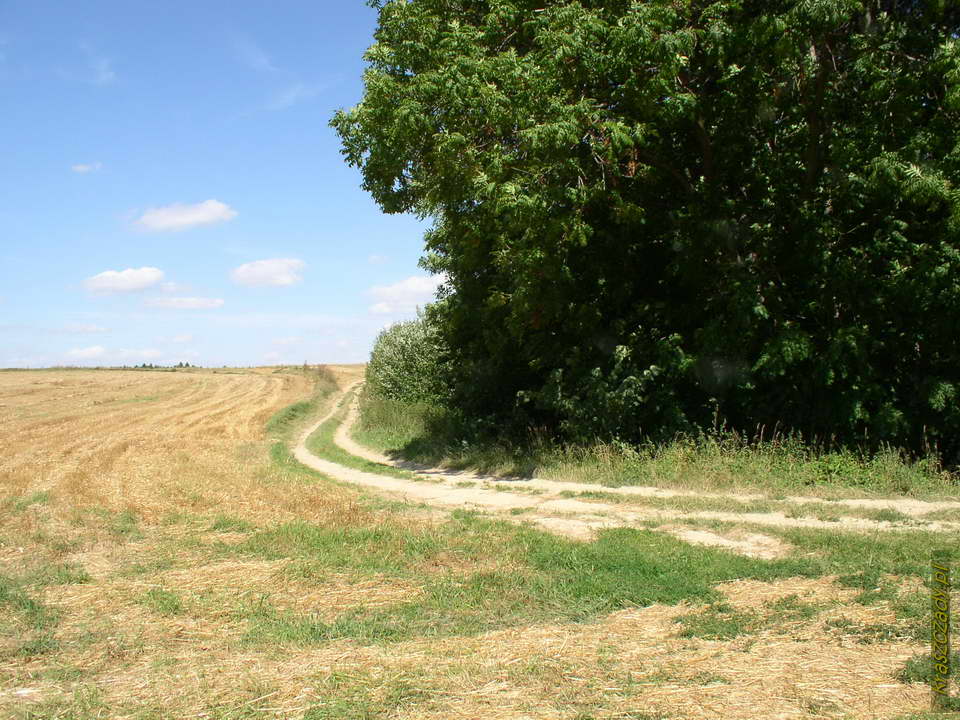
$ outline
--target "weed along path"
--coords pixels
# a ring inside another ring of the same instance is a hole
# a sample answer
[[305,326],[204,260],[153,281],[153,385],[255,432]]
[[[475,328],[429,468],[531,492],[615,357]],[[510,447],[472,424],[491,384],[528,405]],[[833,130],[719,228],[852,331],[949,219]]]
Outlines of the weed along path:
[[[420,465],[391,458],[356,442],[350,432],[358,418],[358,382],[343,391],[331,411],[301,434],[292,450],[298,461],[340,481],[364,486],[398,497],[445,510],[468,509],[490,513],[513,522],[533,525],[550,532],[582,540],[592,539],[600,528],[641,527],[665,531],[689,543],[722,547],[747,556],[770,559],[788,554],[791,545],[775,534],[766,534],[757,528],[828,530],[867,532],[926,530],[932,532],[960,530],[960,523],[927,518],[931,514],[960,511],[960,502],[930,502],[906,498],[848,498],[830,501],[815,497],[791,496],[772,501],[760,494],[713,493],[643,486],[607,488],[589,484],[532,478],[520,479]],[[324,431],[330,438],[322,458],[310,450],[311,438]],[[336,458],[328,451],[335,447]]]

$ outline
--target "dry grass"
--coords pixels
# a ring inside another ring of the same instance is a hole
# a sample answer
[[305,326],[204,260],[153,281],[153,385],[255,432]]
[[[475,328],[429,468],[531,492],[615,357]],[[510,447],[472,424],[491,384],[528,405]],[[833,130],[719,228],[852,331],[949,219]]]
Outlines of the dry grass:
[[[682,636],[677,617],[703,611],[701,607],[656,605],[613,612],[592,623],[539,623],[465,636],[420,637],[383,645],[344,638],[306,647],[283,640],[251,643],[248,620],[262,608],[328,622],[348,612],[416,601],[431,578],[473,573],[520,572],[492,546],[476,557],[453,551],[433,552],[411,575],[337,571],[293,557],[254,557],[237,553],[254,531],[297,520],[328,528],[375,528],[386,522],[417,528],[432,517],[417,509],[386,510],[355,492],[272,460],[263,424],[277,410],[310,394],[312,379],[295,370],[158,373],[87,371],[0,372],[0,504],[0,575],[23,578],[52,567],[72,568],[75,575],[31,586],[32,597],[58,615],[46,652],[20,652],[23,615],[0,606],[0,716],[47,718],[294,718],[310,711],[313,718],[612,718],[617,717],[728,718],[827,717],[887,718],[925,706],[927,690],[894,681],[894,673],[919,647],[909,640],[883,640],[864,645],[828,626],[831,617],[872,624],[891,621],[889,605],[857,606],[854,591],[829,578],[731,582],[719,588],[733,607],[767,618],[777,600],[793,597],[818,608],[809,618],[767,623],[747,636],[722,641]],[[358,376],[358,368],[333,368],[342,387]]]

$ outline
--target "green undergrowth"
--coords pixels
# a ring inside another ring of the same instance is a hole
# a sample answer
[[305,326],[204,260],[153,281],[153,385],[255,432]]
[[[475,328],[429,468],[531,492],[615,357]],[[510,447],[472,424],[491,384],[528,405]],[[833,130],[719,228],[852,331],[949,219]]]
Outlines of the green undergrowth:
[[758,488],[768,492],[799,492],[840,497],[867,494],[936,497],[960,495],[960,475],[944,471],[934,459],[910,460],[893,448],[866,456],[849,450],[821,451],[793,437],[748,438],[732,433],[719,432],[695,437],[679,437],[669,443],[635,446],[613,442],[583,446],[554,444],[542,433],[532,433],[521,441],[499,438],[486,441],[476,440],[479,434],[454,413],[424,403],[407,403],[378,397],[365,390],[361,397],[361,417],[353,436],[360,442],[403,459],[429,464],[444,464],[453,468],[593,483],[611,487],[643,485],[713,489]]

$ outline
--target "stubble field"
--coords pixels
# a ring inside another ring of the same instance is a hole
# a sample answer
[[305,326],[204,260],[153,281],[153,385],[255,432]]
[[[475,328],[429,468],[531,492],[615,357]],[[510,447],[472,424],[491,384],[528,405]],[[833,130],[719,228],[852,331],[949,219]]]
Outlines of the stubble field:
[[[922,547],[957,540],[954,530],[826,531],[814,528],[766,529],[789,550],[775,558],[748,557],[720,547],[692,545],[659,528],[662,519],[600,531],[587,541],[523,523],[523,504],[504,505],[503,517],[400,500],[324,476],[295,462],[289,448],[308,422],[335,408],[343,390],[361,378],[362,367],[344,366],[321,372],[286,369],[162,372],[56,370],[0,372],[0,716],[18,718],[344,718],[404,718],[892,718],[923,710],[929,700],[919,664],[927,599],[921,581]],[[730,523],[712,522],[703,531],[728,532]],[[323,455],[322,427],[311,448]]]

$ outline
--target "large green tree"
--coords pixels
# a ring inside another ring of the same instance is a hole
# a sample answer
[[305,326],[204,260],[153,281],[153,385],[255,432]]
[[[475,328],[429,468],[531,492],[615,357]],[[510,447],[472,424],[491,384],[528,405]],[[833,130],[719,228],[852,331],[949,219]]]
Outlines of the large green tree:
[[572,436],[612,435],[634,440],[723,421],[750,432],[761,425],[850,442],[938,443],[951,454],[960,446],[960,13],[957,0],[396,0],[380,4],[375,43],[368,51],[363,100],[334,118],[347,160],[362,170],[364,186],[387,212],[412,212],[434,219],[424,264],[448,277],[446,297],[431,310],[451,350],[455,403],[471,412],[553,425]]

